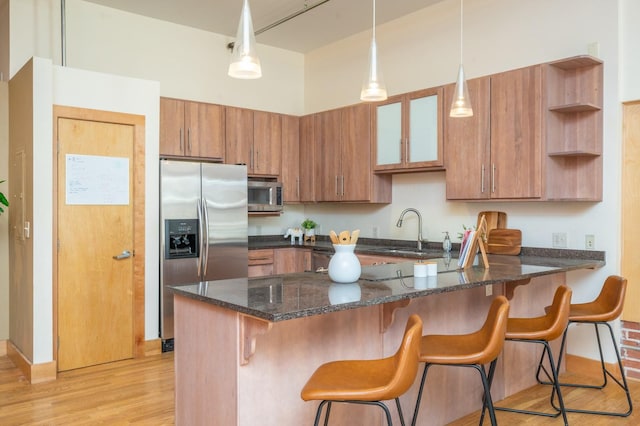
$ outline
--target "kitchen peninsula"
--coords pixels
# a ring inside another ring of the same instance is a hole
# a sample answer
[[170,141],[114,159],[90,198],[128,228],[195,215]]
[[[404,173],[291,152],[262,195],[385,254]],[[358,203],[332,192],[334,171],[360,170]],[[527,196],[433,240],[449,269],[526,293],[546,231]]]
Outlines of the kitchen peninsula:
[[[551,302],[556,287],[565,282],[565,273],[576,269],[595,269],[605,264],[597,259],[494,255],[489,257],[491,268],[474,267],[461,271],[455,270],[455,260],[437,259],[439,274],[432,279],[418,281],[412,277],[413,262],[364,267],[360,281],[352,284],[332,284],[327,274],[312,272],[205,282],[172,288],[175,295],[175,323],[176,425],[222,424],[229,425],[290,425],[311,423],[318,404],[302,402],[298,392],[318,365],[332,360],[380,358],[393,354],[399,345],[408,316],[416,312],[424,320],[424,333],[464,333],[476,330],[481,326],[493,296],[504,293],[511,302],[511,315],[534,316],[543,314],[543,308]],[[434,368],[421,407],[422,418],[419,424],[443,424],[481,408],[481,386],[471,369],[442,369]],[[538,352],[527,345],[506,344],[498,365],[492,391],[496,401],[532,385],[535,380],[528,365],[537,362]],[[374,407],[337,405],[332,410],[332,419],[339,424],[354,424],[352,419],[360,419],[363,425],[382,424],[381,411]],[[415,386],[400,399],[406,412],[412,411],[417,390]]]

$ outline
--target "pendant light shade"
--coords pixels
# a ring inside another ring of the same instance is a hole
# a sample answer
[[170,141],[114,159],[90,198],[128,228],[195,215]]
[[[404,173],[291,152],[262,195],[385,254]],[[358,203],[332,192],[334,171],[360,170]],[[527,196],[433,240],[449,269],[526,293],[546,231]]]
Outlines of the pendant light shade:
[[383,80],[381,71],[379,70],[378,65],[377,46],[375,36],[375,0],[373,0],[373,16],[372,39],[369,55],[369,70],[363,83],[360,99],[363,101],[381,101],[387,99],[387,94],[386,87]]
[[235,42],[234,42],[231,60],[228,71],[228,75],[234,78],[245,79],[256,79],[262,76],[260,61],[257,55],[255,38],[249,4],[248,0],[244,0],[243,8],[241,14]]
[[450,117],[466,117],[473,116],[473,112],[470,101],[467,82],[466,82],[463,65],[463,0],[460,0],[460,62],[455,89],[450,111]]

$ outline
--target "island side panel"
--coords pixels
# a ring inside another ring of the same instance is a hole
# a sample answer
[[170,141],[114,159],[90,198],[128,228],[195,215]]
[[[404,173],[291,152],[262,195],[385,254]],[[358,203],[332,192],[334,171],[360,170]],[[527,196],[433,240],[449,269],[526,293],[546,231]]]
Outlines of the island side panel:
[[174,352],[175,374],[175,425],[180,426],[221,425],[235,425],[238,413],[237,398],[238,338],[238,313],[229,310],[178,295],[174,295],[174,310],[175,348]]
[[[383,346],[379,323],[379,306],[374,306],[273,323],[271,331],[257,337],[255,351],[248,364],[238,368],[238,426],[271,426],[312,424],[319,403],[315,401],[305,402],[300,397],[300,391],[317,367],[326,362],[349,359],[372,359],[382,357]],[[381,408],[349,404],[334,404],[331,410],[331,424],[370,425],[382,425]]]

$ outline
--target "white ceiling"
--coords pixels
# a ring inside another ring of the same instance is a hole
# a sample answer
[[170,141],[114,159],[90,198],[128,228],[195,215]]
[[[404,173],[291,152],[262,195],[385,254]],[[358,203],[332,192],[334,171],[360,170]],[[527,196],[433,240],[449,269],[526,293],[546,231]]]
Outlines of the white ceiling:
[[[354,34],[370,29],[372,25],[372,0],[330,0],[306,12],[255,37],[258,43],[304,53]],[[243,0],[86,0],[91,2],[137,14],[234,37],[236,33]],[[254,31],[258,32],[265,27],[293,14],[322,2],[324,0],[250,0]],[[376,24],[378,25],[427,7],[443,0],[376,0]]]

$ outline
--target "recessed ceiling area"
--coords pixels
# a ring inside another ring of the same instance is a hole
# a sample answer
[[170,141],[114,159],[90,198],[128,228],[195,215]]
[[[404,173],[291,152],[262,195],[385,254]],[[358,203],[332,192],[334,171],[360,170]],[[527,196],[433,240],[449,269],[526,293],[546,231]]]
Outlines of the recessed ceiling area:
[[[324,0],[249,0],[255,32],[302,10],[311,9],[292,19],[256,36],[258,43],[293,51],[304,53],[371,28],[372,22],[372,0],[330,0],[318,5]],[[229,36],[235,37],[243,0],[85,0],[90,2],[136,14]],[[444,0],[376,0],[376,24],[380,25]]]

